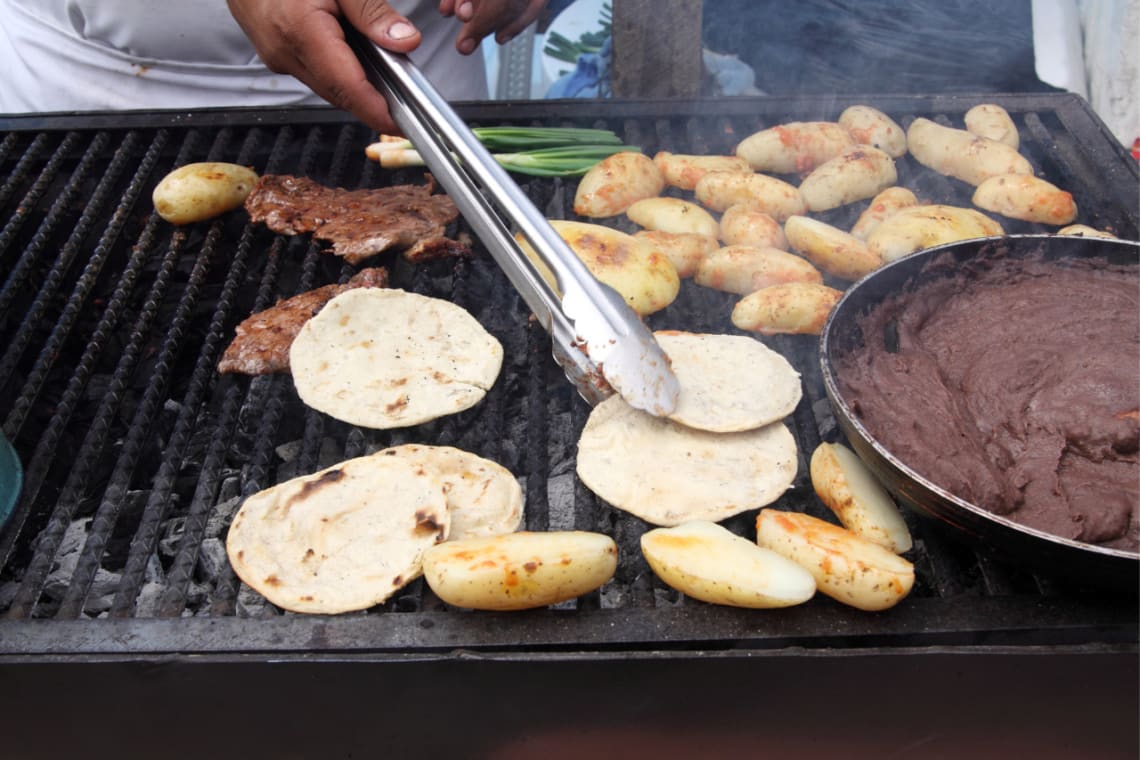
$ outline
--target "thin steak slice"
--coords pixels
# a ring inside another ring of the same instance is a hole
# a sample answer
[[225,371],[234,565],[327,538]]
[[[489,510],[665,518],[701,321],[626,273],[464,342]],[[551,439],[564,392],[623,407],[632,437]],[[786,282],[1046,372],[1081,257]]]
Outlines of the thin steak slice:
[[383,266],[361,270],[346,283],[327,285],[293,296],[247,318],[236,327],[234,339],[227,348],[218,366],[219,373],[257,375],[289,371],[289,353],[292,342],[305,323],[322,309],[326,303],[339,294],[356,288],[387,287],[389,274]]
[[348,190],[323,186],[307,178],[288,175],[263,175],[258,181],[244,204],[253,221],[264,223],[275,232],[291,235],[310,232],[317,238],[332,243],[333,252],[354,265],[389,248],[406,249],[426,238],[443,238],[446,227],[458,217],[458,209],[447,195],[432,195],[434,184],[393,186],[375,189]]

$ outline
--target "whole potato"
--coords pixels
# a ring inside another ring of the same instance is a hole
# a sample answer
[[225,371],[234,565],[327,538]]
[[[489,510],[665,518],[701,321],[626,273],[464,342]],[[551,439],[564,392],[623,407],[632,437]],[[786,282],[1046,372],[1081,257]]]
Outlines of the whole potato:
[[798,188],[777,178],[755,173],[746,174],[734,172],[710,172],[699,180],[694,190],[697,201],[716,212],[723,212],[732,206],[740,204],[762,211],[781,222],[791,215],[804,213],[806,208]]
[[777,248],[787,250],[788,245],[783,229],[777,220],[762,210],[743,204],[737,204],[727,208],[722,215],[719,226],[720,236],[727,245],[746,245]]
[[1015,124],[1007,111],[999,105],[993,104],[980,104],[969,109],[966,113],[964,118],[966,130],[976,135],[1004,143],[1015,149],[1019,149],[1019,134]]
[[664,151],[657,152],[653,159],[668,185],[689,191],[693,190],[700,178],[710,171],[730,171],[751,173],[752,169],[744,159],[736,156],[676,154]]
[[[680,278],[669,258],[646,241],[612,228],[597,224],[565,220],[550,220],[550,224],[597,279],[616,290],[638,315],[645,316],[665,308],[677,297],[680,287]],[[518,234],[516,239],[525,254],[534,261],[541,275],[558,290],[556,279],[522,235]]]
[[718,249],[720,244],[715,237],[691,233],[674,233],[649,230],[642,230],[633,234],[635,238],[645,241],[655,249],[665,255],[674,266],[679,277],[684,278],[692,277],[696,273],[703,258],[710,253]]
[[630,205],[626,212],[627,217],[637,225],[650,230],[678,233],[692,233],[716,237],[719,231],[719,224],[708,211],[696,204],[686,200],[669,197],[653,197],[639,200]]
[[900,125],[884,113],[872,107],[864,105],[856,105],[844,109],[837,122],[846,129],[857,143],[872,146],[883,151],[893,158],[899,158],[907,152],[906,135]]
[[856,143],[845,128],[834,122],[790,122],[759,131],[742,140],[736,148],[736,155],[746,160],[755,171],[782,174],[808,172]]
[[873,229],[885,219],[902,208],[919,205],[918,199],[912,191],[903,187],[896,186],[885,189],[873,198],[868,206],[860,215],[850,231],[853,236],[864,241]]
[[1031,175],[1004,175],[987,179],[976,188],[972,200],[977,207],[1011,218],[1052,225],[1065,225],[1073,222],[1077,215],[1077,207],[1071,194],[1043,180]]
[[842,292],[819,283],[805,282],[788,282],[763,288],[745,296],[735,305],[731,315],[732,323],[740,329],[759,333],[763,335],[786,334],[820,334],[831,310],[842,296]]
[[976,186],[990,177],[1009,174],[1034,174],[1030,163],[1013,148],[1006,144],[976,135],[968,131],[944,126],[921,117],[913,121],[907,131],[908,149],[915,160],[939,173],[952,177]]
[[156,211],[161,218],[173,224],[179,225],[208,220],[242,205],[258,180],[258,174],[247,167],[231,163],[217,162],[198,162],[184,165],[173,170],[160,181],[153,191],[152,200]]
[[591,167],[581,179],[576,190],[573,206],[574,213],[586,217],[611,217],[625,212],[635,201],[660,195],[665,186],[665,181],[653,160],[637,151],[623,151],[609,156]]
[[809,211],[824,211],[871,197],[897,182],[897,172],[893,159],[883,151],[870,146],[856,146],[815,168],[800,184],[800,193]]
[[745,295],[775,284],[790,282],[822,282],[822,275],[811,263],[798,256],[776,248],[747,246],[725,246],[708,254],[703,258],[694,277],[696,284],[722,291]]
[[527,609],[547,606],[575,598],[598,588],[612,578],[617,565],[617,546],[610,537],[599,533],[576,531],[520,532],[488,537],[470,538],[436,544],[423,554],[423,572],[429,587],[443,601],[457,607],[502,611]]
[[867,247],[886,263],[919,250],[956,241],[1004,234],[1002,226],[984,214],[973,209],[939,204],[914,206],[901,209],[878,225],[867,238]]
[[785,233],[792,249],[801,254],[823,271],[846,280],[857,280],[882,266],[882,259],[868,248],[865,243],[852,235],[816,219],[804,216],[791,216],[785,224]]

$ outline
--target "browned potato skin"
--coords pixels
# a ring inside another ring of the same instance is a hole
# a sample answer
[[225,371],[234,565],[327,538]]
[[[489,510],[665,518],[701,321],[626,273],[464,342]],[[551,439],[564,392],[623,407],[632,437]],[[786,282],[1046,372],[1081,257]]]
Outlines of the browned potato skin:
[[774,285],[744,296],[733,309],[732,320],[735,327],[764,335],[787,334],[820,334],[832,307],[842,298],[842,292],[818,283],[793,282]]
[[976,186],[991,177],[1007,174],[1034,174],[1031,164],[1013,148],[1006,144],[975,135],[969,131],[946,127],[921,117],[913,121],[907,131],[908,150],[916,160],[935,171]]
[[806,208],[798,188],[777,178],[755,173],[747,174],[732,172],[710,172],[700,179],[694,190],[695,197],[702,205],[716,212],[724,212],[731,206],[741,204],[763,211],[782,223],[790,215],[804,213]]
[[580,216],[589,217],[610,217],[623,213],[637,200],[660,195],[665,186],[665,181],[657,167],[649,157],[635,151],[626,151],[609,156],[594,166],[582,177],[577,188],[573,205],[574,212]]
[[1004,143],[1015,149],[1019,149],[1019,134],[1015,124],[1007,111],[1001,106],[994,104],[980,104],[968,110],[965,115],[964,119],[966,130],[976,135]]
[[716,237],[694,233],[675,233],[652,230],[642,230],[634,233],[634,237],[645,241],[667,257],[673,264],[680,278],[689,278],[695,275],[704,257],[721,247]]
[[1077,207],[1071,194],[1039,178],[1029,175],[1006,175],[991,178],[978,185],[971,199],[976,206],[1015,219],[1053,225],[1065,225],[1074,221],[1077,215]]
[[788,243],[780,223],[770,215],[759,209],[751,207],[746,204],[736,204],[725,210],[720,220],[719,230],[721,239],[728,245],[746,245],[777,248],[783,250],[788,250]]
[[871,197],[897,182],[897,173],[894,161],[888,154],[872,146],[857,146],[848,149],[816,168],[802,181],[799,189],[806,206],[811,211],[825,211]]
[[661,150],[652,158],[668,185],[692,192],[700,178],[710,171],[723,171],[751,173],[752,169],[745,160],[735,156],[676,154]]
[[859,279],[880,267],[883,263],[881,257],[870,250],[864,242],[846,232],[818,220],[802,216],[792,216],[785,222],[785,232],[792,248],[825,272],[840,278],[853,281]]
[[844,109],[837,122],[846,129],[857,143],[872,146],[883,151],[893,158],[899,158],[907,152],[906,135],[900,125],[884,113],[869,106],[857,105]]
[[779,174],[800,173],[808,172],[854,144],[854,140],[845,128],[834,122],[790,122],[754,133],[739,143],[735,155],[745,159],[754,170]]
[[901,209],[918,205],[919,201],[913,192],[906,188],[895,186],[884,190],[872,199],[868,208],[862,212],[850,231],[853,236],[865,242],[870,233],[884,220]]
[[702,260],[694,277],[696,284],[722,291],[745,295],[775,284],[794,282],[821,283],[822,279],[820,272],[807,261],[793,254],[776,248],[745,246],[740,245],[721,248],[706,255]]

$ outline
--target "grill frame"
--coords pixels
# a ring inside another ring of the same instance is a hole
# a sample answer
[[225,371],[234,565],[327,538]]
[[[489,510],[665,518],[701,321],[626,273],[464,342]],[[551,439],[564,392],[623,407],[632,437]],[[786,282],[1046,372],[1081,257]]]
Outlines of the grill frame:
[[[384,660],[474,651],[537,659],[573,652],[647,657],[656,652],[716,651],[733,654],[790,649],[853,649],[937,646],[974,649],[996,646],[1136,649],[1136,597],[1066,588],[1054,579],[1028,575],[984,551],[960,545],[937,526],[911,520],[924,549],[919,568],[924,592],[887,613],[868,616],[819,597],[804,607],[767,613],[719,608],[680,598],[641,576],[624,578],[626,602],[593,595],[570,607],[508,615],[446,611],[418,582],[409,602],[391,601],[376,613],[343,616],[235,615],[241,601],[231,572],[229,593],[215,593],[204,617],[182,617],[178,599],[193,589],[198,547],[188,538],[163,580],[173,586],[153,610],[161,617],[134,617],[158,531],[169,512],[186,508],[151,496],[142,507],[142,532],[116,538],[115,527],[140,484],[133,465],[100,498],[103,537],[91,546],[51,619],[34,619],[43,588],[30,603],[18,596],[0,621],[0,659],[162,655],[224,657],[238,655],[296,658],[354,653]],[[68,236],[78,237],[70,256],[78,258],[97,218],[108,220],[87,261],[127,259],[123,270],[150,283],[147,298],[123,297],[125,313],[186,326],[143,341],[128,375],[150,370],[167,376],[161,387],[135,403],[152,420],[121,445],[161,483],[186,477],[184,456],[196,446],[202,419],[222,419],[212,430],[222,440],[267,430],[292,408],[286,382],[218,380],[196,366],[188,385],[177,381],[185,332],[200,330],[197,291],[225,313],[209,321],[197,365],[221,351],[237,320],[281,294],[321,284],[346,274],[305,239],[282,240],[230,219],[173,233],[151,217],[146,193],[171,166],[205,154],[257,165],[259,169],[346,178],[346,187],[379,177],[361,156],[363,130],[332,109],[249,110],[184,113],[66,114],[0,118],[0,163],[13,145],[51,135],[61,167],[86,160],[98,169],[92,199],[135,196],[129,206],[109,215],[91,200]],[[835,118],[844,105],[864,102],[889,112],[955,120],[976,102],[1001,102],[1036,145],[1038,162],[1073,167],[1098,182],[1070,189],[1095,212],[1080,221],[1136,237],[1140,169],[1080,98],[1069,94],[723,99],[698,102],[635,101],[460,104],[456,109],[472,123],[603,123],[648,148],[702,150],[700,143],[734,140],[718,129],[731,124],[736,136],[783,121]],[[538,329],[507,337],[517,385],[541,391],[543,401],[560,415],[528,414],[516,433],[559,445],[506,452],[511,443],[481,439],[478,453],[525,463],[525,471],[547,473],[561,462],[586,414],[549,357],[549,342]],[[818,512],[806,484],[805,450],[833,433],[812,342],[788,336],[771,344],[812,360],[799,368],[811,393],[793,417],[801,449],[798,490],[783,503]],[[569,514],[546,510],[527,516],[529,529],[599,526],[613,531],[626,552],[645,527],[611,512],[575,482]],[[450,263],[403,274],[412,285],[443,277],[463,303],[478,304],[478,287],[492,287],[492,303],[511,302],[501,278],[482,279],[478,263],[450,273]],[[300,432],[300,471],[317,470],[326,433],[344,434],[344,456],[360,454],[377,440],[308,414]],[[108,546],[116,542],[129,544],[108,620],[89,619],[84,612]],[[189,469],[200,474],[192,502],[213,508],[225,496],[228,455],[205,446],[208,455]],[[65,217],[89,178],[72,187],[47,166],[27,192]],[[31,549],[23,522],[36,514],[22,502],[16,519],[0,535],[1,583]],[[238,497],[272,484],[274,447],[252,446]],[[62,266],[55,291],[89,282],[86,299],[115,298],[105,270],[69,274]],[[12,245],[45,246],[64,234],[29,235],[22,224],[4,238],[17,207],[0,228],[0,261],[10,261]],[[34,458],[28,474],[38,504],[50,497],[61,457]],[[526,181],[540,208],[566,210],[573,183]],[[14,433],[47,412],[39,395],[2,408]],[[28,301],[24,313],[51,313],[53,299],[29,300],[7,284],[0,320]],[[136,132],[152,132],[151,146],[129,182],[122,176],[133,153]],[[452,446],[471,439],[467,421],[427,428]],[[241,418],[242,400],[262,393],[268,413],[257,425]],[[298,165],[274,168],[286,160],[291,130],[307,133]],[[510,410],[514,402],[507,391],[488,398],[490,418]],[[527,478],[527,503],[547,503],[546,483]],[[0,382],[40,371],[18,356]],[[192,511],[184,529],[203,535],[210,515]],[[81,385],[74,407],[88,409],[97,391]],[[229,273],[222,283],[210,277],[233,247]],[[311,128],[337,133],[335,146],[319,145]],[[110,389],[126,397],[140,392],[111,376]],[[674,306],[691,314],[708,304],[699,297]],[[183,316],[166,293],[192,296]],[[81,482],[62,494],[82,510]],[[112,345],[116,333],[95,328],[87,334]],[[941,191],[953,181],[915,175]],[[77,350],[75,335],[63,336],[60,351]],[[135,232],[133,258],[118,239]],[[63,541],[67,526],[56,520],[52,541]],[[145,449],[157,440],[163,455],[148,460]],[[27,468],[29,444],[15,438]],[[161,264],[144,255],[151,248],[163,251]],[[268,240],[266,262],[251,259]],[[273,142],[251,138],[251,128],[262,130]],[[73,156],[86,136],[91,140],[83,157]],[[49,401],[67,404],[70,388]],[[1034,231],[1034,226],[1010,224],[1009,231]],[[105,356],[91,357],[93,377]],[[105,158],[116,135],[119,152]],[[104,425],[121,430],[111,412]],[[38,284],[56,282],[50,270]],[[748,518],[732,524],[745,533]],[[29,263],[27,282],[39,272]],[[0,210],[11,200],[0,192]]]

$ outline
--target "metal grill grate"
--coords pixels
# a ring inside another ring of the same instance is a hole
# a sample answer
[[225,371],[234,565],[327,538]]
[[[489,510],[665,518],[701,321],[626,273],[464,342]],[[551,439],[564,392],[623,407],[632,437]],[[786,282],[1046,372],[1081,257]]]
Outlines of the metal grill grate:
[[[488,256],[418,266],[389,258],[393,285],[452,300],[472,312],[505,345],[504,373],[482,404],[464,413],[404,431],[356,429],[302,407],[287,377],[219,377],[213,369],[238,321],[282,298],[354,273],[305,237],[277,237],[236,211],[210,223],[175,229],[152,214],[149,192],[171,167],[198,160],[236,161],[266,173],[294,173],[346,188],[419,181],[415,170],[384,174],[362,155],[370,134],[330,112],[303,110],[0,119],[0,272],[0,416],[25,465],[25,486],[13,517],[0,536],[0,654],[367,651],[401,653],[462,649],[533,651],[1009,644],[1134,644],[1137,599],[1086,592],[1029,574],[908,515],[916,540],[917,587],[903,605],[883,615],[866,615],[820,598],[798,609],[758,614],[695,603],[659,583],[642,560],[637,541],[648,526],[601,503],[573,477],[575,443],[588,413],[550,357],[549,342]],[[554,609],[515,615],[475,614],[446,609],[420,580],[368,613],[331,617],[286,615],[237,581],[224,556],[225,527],[244,497],[281,480],[403,441],[454,445],[498,461],[524,480],[528,529],[597,529],[616,538],[622,555],[615,579],[600,591]],[[905,124],[918,114],[956,125],[978,97],[723,100],[682,106],[658,101],[470,106],[462,112],[475,123],[552,123],[610,127],[646,151],[727,152],[737,139],[765,126],[794,119],[833,118],[850,102],[874,104]],[[1045,177],[1075,194],[1083,222],[1136,238],[1138,169],[1079,99],[1065,95],[1001,96],[1022,131],[1022,150]],[[839,434],[824,395],[812,338],[782,337],[770,341],[801,370],[806,395],[790,421],[802,454],[798,479],[781,505],[822,515],[808,481],[804,453]],[[654,327],[728,332],[732,297],[686,284],[677,302],[650,321]],[[938,202],[970,204],[965,188],[904,159],[899,182]],[[523,187],[550,217],[570,217],[574,181],[532,180]],[[857,208],[826,214],[826,220],[849,227]],[[1009,232],[1044,231],[1033,224],[1009,223]],[[747,534],[751,513],[730,523]]]

